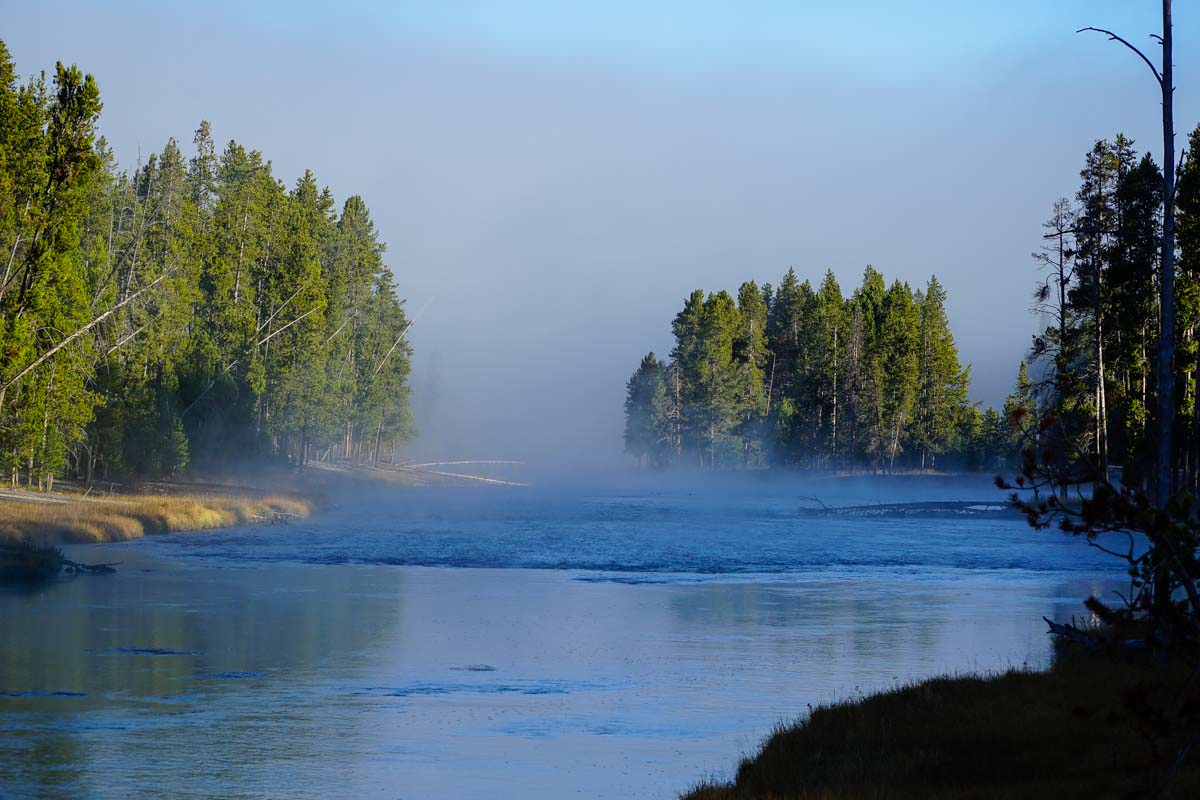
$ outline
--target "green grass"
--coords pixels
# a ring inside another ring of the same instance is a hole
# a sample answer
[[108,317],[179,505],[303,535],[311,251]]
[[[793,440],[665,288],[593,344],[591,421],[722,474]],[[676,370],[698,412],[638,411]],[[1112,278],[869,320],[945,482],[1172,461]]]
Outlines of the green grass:
[[[853,701],[815,709],[806,721],[775,731],[757,755],[742,762],[732,784],[703,783],[684,795],[685,800],[727,800],[751,798],[984,798],[1200,797],[1200,770],[1194,753],[1177,762],[1181,746],[1198,734],[1194,720],[1199,688],[1182,666],[1160,669],[1143,656],[1068,653],[1048,672],[1013,671],[992,677],[937,678]],[[1154,722],[1137,704],[1150,703],[1172,714],[1168,722]]]

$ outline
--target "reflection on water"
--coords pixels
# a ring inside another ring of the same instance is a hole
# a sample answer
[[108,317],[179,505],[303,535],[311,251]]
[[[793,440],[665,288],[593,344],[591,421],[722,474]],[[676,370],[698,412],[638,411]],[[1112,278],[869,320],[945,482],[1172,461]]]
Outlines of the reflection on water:
[[[0,707],[5,735],[0,741],[0,785],[38,797],[125,796],[136,791],[175,797],[190,779],[197,779],[196,796],[218,794],[236,797],[237,761],[284,748],[290,758],[319,758],[322,726],[305,695],[327,678],[321,670],[333,659],[349,671],[368,657],[382,628],[393,634],[399,622],[403,576],[397,573],[376,587],[347,585],[346,576],[319,569],[279,566],[266,575],[255,571],[182,567],[129,550],[115,579],[77,578],[35,591],[0,595],[4,624],[0,634]],[[222,772],[234,785],[216,791]]]
[[[433,513],[459,549],[484,509],[376,507],[374,517],[357,504],[304,528],[266,532],[262,545],[237,545],[255,533],[210,534],[93,550],[81,555],[124,561],[117,576],[71,579],[37,591],[0,593],[0,796],[61,798],[260,797],[669,797],[702,775],[727,772],[777,721],[803,714],[806,706],[934,673],[1044,664],[1049,652],[1040,616],[1070,616],[1083,596],[1117,585],[1095,566],[1067,560],[1080,548],[1034,554],[1018,525],[976,532],[996,563],[973,569],[946,565],[943,543],[955,540],[935,522],[897,568],[879,564],[859,575],[802,563],[781,574],[702,575],[661,572],[635,582],[611,540],[592,547],[623,570],[399,567],[377,564],[311,565],[313,549],[402,552],[414,529],[430,530]],[[561,507],[546,526],[511,504],[495,509],[492,538],[475,542],[476,558],[504,558],[495,544],[584,552],[583,537],[598,537],[595,506],[581,506],[586,523],[574,528]],[[623,543],[644,539],[665,524],[694,530],[699,523],[656,495],[653,514],[635,514],[624,497],[606,535]],[[713,545],[721,553],[733,550],[724,515],[707,530],[657,544],[660,554]],[[755,512],[743,519],[744,563],[755,563],[754,545],[784,522]],[[886,522],[861,523],[860,542],[895,536]],[[1021,560],[1036,562],[1036,570],[1012,569]],[[689,565],[713,553],[684,556]],[[291,557],[279,558],[288,536]],[[973,534],[958,521],[960,539]]]

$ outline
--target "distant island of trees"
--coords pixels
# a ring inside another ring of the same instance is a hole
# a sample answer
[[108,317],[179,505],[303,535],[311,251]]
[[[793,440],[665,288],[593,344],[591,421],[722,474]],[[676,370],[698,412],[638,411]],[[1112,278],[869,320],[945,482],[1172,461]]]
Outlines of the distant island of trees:
[[[847,298],[831,271],[817,288],[790,269],[777,287],[745,281],[736,293],[693,291],[672,324],[676,344],[667,362],[648,353],[628,382],[625,406],[625,449],[643,464],[659,467],[683,463],[715,468],[761,467],[769,464],[818,469],[997,469],[1017,450],[1006,414],[993,409],[983,411],[966,399],[971,369],[962,367],[945,312],[946,291],[935,276],[918,291],[896,280],[889,286],[879,271],[867,266],[860,286]],[[1009,409],[1028,402],[1033,387],[1023,362]]]
[[337,210],[333,195],[307,172],[288,190],[261,153],[231,141],[219,151],[207,122],[195,132],[193,153],[186,157],[173,139],[130,174],[117,170],[109,144],[95,132],[102,105],[96,81],[73,66],[20,82],[7,48],[0,41],[0,468],[8,481],[49,486],[56,475],[114,478],[170,476],[189,464],[212,469],[252,458],[302,465],[311,457],[378,460],[410,433],[408,320],[365,202],[353,195]]
[[[821,469],[923,469],[1002,470],[1015,466],[1022,448],[1050,447],[1094,462],[1105,475],[1111,468],[1133,486],[1147,482],[1154,459],[1154,414],[1162,227],[1162,172],[1149,153],[1138,153],[1132,140],[1120,134],[1096,141],[1084,157],[1078,191],[1054,204],[1033,259],[1040,273],[1032,292],[1040,325],[1003,409],[981,409],[966,399],[971,369],[962,367],[946,317],[946,292],[936,278],[916,291],[867,267],[860,286],[847,298],[830,272],[816,288],[790,270],[777,288],[745,282],[736,294],[693,292],[672,324],[676,344],[667,361],[648,353],[626,385],[625,451],[646,465],[692,464],[725,469],[774,465]],[[1185,486],[1200,487],[1200,209],[1200,129],[1189,136],[1176,187],[1175,419],[1171,456]]]

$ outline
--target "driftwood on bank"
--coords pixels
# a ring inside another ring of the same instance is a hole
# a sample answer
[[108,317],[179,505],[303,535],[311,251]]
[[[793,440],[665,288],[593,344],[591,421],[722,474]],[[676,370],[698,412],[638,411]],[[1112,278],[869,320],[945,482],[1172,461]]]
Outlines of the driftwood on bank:
[[1057,623],[1044,616],[1042,617],[1048,626],[1047,634],[1053,636],[1058,639],[1082,646],[1093,651],[1113,647],[1124,650],[1143,650],[1147,648],[1146,640],[1139,638],[1118,639],[1110,635],[1106,635],[1102,629],[1090,629],[1078,627],[1072,623]]
[[251,514],[251,518],[261,523],[270,524],[289,524],[292,520],[300,518],[300,515],[291,512],[280,510],[274,510],[263,514]]

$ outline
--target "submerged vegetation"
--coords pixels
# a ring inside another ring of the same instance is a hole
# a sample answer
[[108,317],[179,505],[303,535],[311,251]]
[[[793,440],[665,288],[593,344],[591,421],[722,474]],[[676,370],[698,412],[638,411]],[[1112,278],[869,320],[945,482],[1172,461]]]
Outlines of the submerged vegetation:
[[[692,292],[672,324],[676,344],[667,363],[648,353],[627,384],[625,451],[653,467],[688,462],[710,467],[751,467],[773,464],[821,469],[1000,469],[1018,449],[1005,413],[981,409],[967,400],[970,369],[962,367],[946,313],[946,291],[936,277],[916,291],[896,280],[889,287],[881,273],[867,266],[860,287],[846,298],[831,271],[816,289],[790,269],[777,288],[744,282],[736,294]],[[1026,403],[1031,385],[1023,363],[1009,408]]]
[[49,488],[63,474],[83,480],[168,477],[187,467],[216,471],[237,460],[282,461],[301,466],[309,458],[379,461],[409,434],[407,317],[364,200],[353,195],[337,209],[333,195],[308,171],[288,190],[261,153],[233,141],[219,149],[207,122],[199,124],[190,157],[172,140],[129,174],[116,168],[109,144],[95,132],[102,105],[97,82],[72,65],[20,82],[8,50],[0,44],[0,470],[7,481]]

